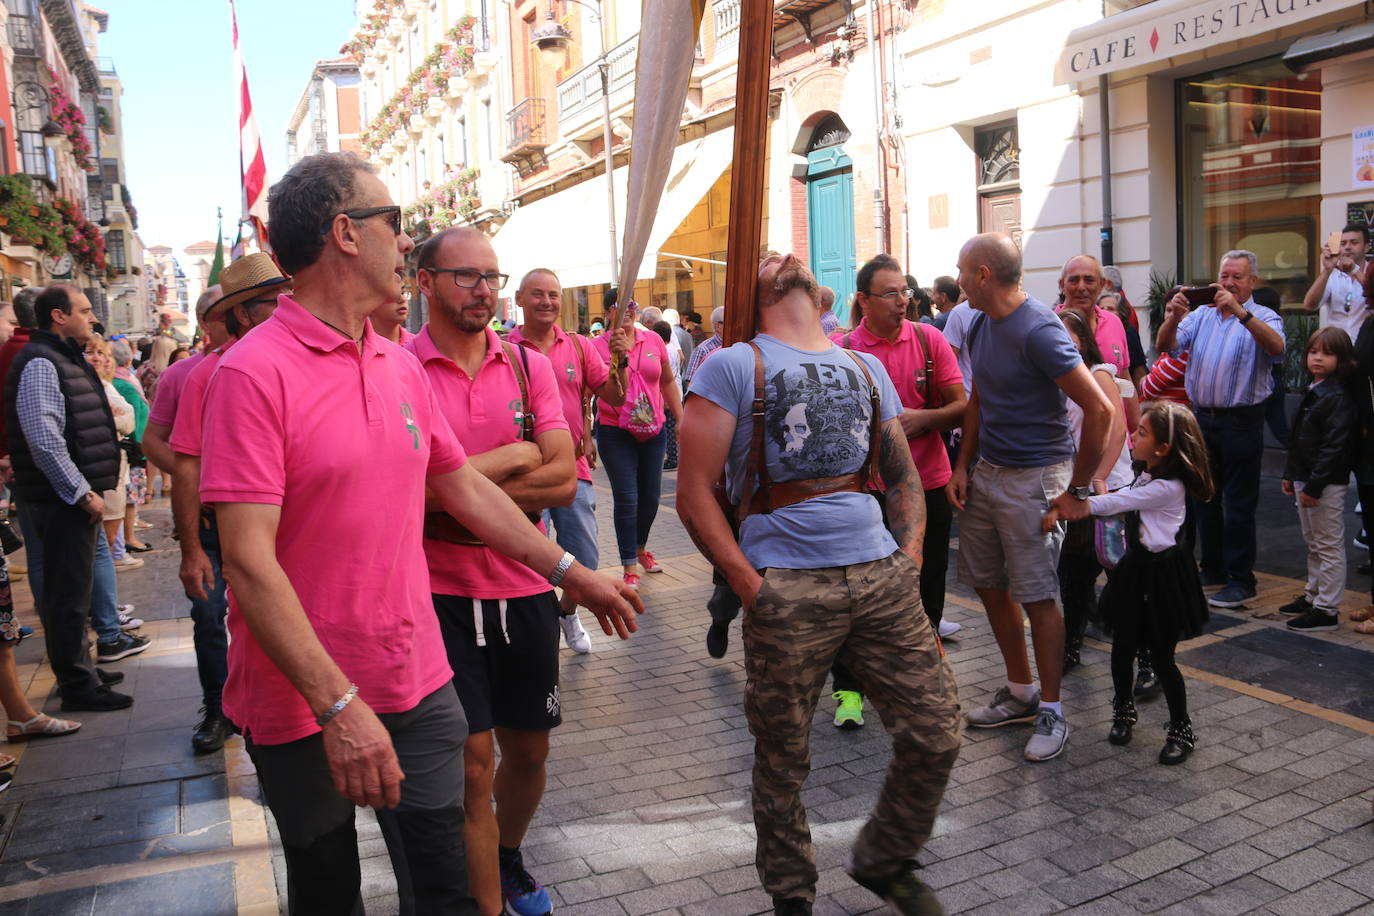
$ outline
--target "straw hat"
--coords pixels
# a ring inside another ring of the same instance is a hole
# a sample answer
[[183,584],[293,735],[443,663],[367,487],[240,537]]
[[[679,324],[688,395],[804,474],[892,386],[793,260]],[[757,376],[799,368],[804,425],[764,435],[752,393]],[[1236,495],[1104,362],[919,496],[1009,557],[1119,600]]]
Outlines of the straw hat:
[[221,316],[230,309],[264,291],[274,289],[290,283],[290,278],[284,276],[271,257],[265,252],[255,252],[235,260],[221,271],[219,280],[223,295],[206,310],[205,319],[212,319]]

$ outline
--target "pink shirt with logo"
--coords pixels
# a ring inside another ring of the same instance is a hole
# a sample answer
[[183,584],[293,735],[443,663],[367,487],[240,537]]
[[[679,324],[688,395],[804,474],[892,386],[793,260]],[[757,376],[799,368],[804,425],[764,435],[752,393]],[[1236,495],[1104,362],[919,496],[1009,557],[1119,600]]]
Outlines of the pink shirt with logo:
[[[1130,378],[1130,358],[1124,324],[1116,313],[1098,306],[1094,306],[1096,321],[1094,336],[1105,362],[1116,367],[1118,377]],[[1056,313],[1063,311],[1067,306],[1061,305],[1056,308]]]
[[[831,336],[832,340],[850,349],[874,355],[887,370],[905,408],[918,409],[941,406],[940,389],[962,385],[963,381],[953,350],[942,334],[932,325],[904,321],[895,343],[871,333],[864,321],[851,332],[840,332]],[[947,451],[938,431],[931,430],[907,440],[924,489],[943,487],[952,475]],[[924,381],[926,362],[917,333],[924,340],[932,361],[932,379],[928,385]]]
[[[575,448],[583,439],[585,428],[582,396],[585,389],[597,389],[604,385],[609,376],[606,360],[596,351],[593,344],[581,335],[571,334],[555,325],[554,330],[555,342],[546,356],[551,362],[561,395],[563,416],[567,423]],[[530,348],[535,352],[541,352],[535,344],[522,335],[523,327],[518,327],[506,338],[511,342]],[[580,480],[592,481],[590,467],[585,457],[577,457],[577,475]]]
[[[428,374],[440,410],[459,436],[467,453],[478,454],[521,440],[523,406],[519,383],[498,335],[486,328],[487,352],[474,379],[436,348],[427,325],[408,346]],[[545,578],[516,561],[487,547],[460,545],[425,538],[424,547],[434,593],[472,598],[513,598],[541,594],[551,589]],[[520,363],[526,374],[536,436],[552,430],[568,430],[551,362],[538,352],[516,347],[516,355],[528,357]]]
[[[276,556],[325,650],[360,691],[359,695],[377,712],[406,712],[452,677],[434,609],[421,544],[425,478],[463,466],[467,455],[441,414],[424,371],[410,355],[366,329],[361,351],[284,294],[276,313],[223,358],[209,385],[203,428],[202,501],[207,504],[250,503],[280,506]],[[261,744],[287,743],[320,731],[308,704],[262,650],[245,623],[231,587],[229,595],[229,672],[223,699],[225,713]]]
[[169,427],[173,425],[178,410],[181,393],[188,376],[205,356],[205,351],[201,350],[167,367],[158,377],[154,402],[147,422]]
[[[664,368],[668,363],[668,350],[664,341],[655,332],[634,328],[635,339],[633,348],[627,353],[628,363],[626,378],[627,387],[632,387],[630,380],[633,374],[640,378],[655,416],[661,423],[665,417],[665,405],[660,383]],[[626,408],[609,406],[603,401],[599,401],[598,416],[600,423],[619,428],[621,411]],[[610,361],[609,334],[604,334],[592,340],[592,346],[609,365]]]
[[186,379],[181,391],[179,406],[168,443],[175,452],[198,457],[202,454],[201,448],[205,393],[220,359],[238,339],[232,337],[224,345],[206,353]]

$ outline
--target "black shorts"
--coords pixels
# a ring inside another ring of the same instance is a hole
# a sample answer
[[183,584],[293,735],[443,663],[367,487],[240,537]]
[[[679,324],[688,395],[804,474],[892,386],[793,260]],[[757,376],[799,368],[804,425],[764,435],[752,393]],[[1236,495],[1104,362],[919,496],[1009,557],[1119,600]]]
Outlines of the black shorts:
[[432,595],[451,667],[455,673],[453,681],[467,717],[471,734],[499,727],[525,730],[548,730],[562,724],[559,690],[559,606],[554,590],[532,596],[506,599],[480,599],[482,625],[480,638],[474,615],[474,599],[440,594]]

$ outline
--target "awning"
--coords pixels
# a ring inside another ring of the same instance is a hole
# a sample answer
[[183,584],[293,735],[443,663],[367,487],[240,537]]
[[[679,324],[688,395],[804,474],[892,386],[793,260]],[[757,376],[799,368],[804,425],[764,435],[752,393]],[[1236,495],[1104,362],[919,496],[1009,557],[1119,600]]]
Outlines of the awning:
[[1143,66],[1277,29],[1347,8],[1361,7],[1365,0],[1201,0],[1155,0],[1128,11],[1106,17],[1071,32],[1057,63],[1056,84],[1070,83],[1124,69]]
[[[606,227],[606,188],[604,175],[600,175],[518,209],[492,239],[502,271],[513,278],[507,292],[513,295],[515,285],[526,272],[537,267],[553,270],[564,289],[612,283],[608,233]],[[733,154],[733,128],[727,128],[681,145],[674,151],[672,167],[646,248],[650,254],[639,269],[638,280],[654,278],[659,250],[724,172]],[[624,166],[613,171],[618,232],[623,228],[628,168]]]

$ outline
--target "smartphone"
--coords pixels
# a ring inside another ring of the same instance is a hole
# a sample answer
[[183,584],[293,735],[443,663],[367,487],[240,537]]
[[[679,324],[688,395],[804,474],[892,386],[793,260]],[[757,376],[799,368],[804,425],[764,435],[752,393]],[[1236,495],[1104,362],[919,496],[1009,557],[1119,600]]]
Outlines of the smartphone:
[[1191,307],[1197,307],[1203,305],[1213,305],[1218,291],[1216,287],[1210,286],[1193,286],[1191,287],[1182,287],[1181,290]]
[[1333,231],[1328,237],[1325,246],[1327,251],[1334,255],[1340,253],[1340,245],[1342,233],[1338,231]]

